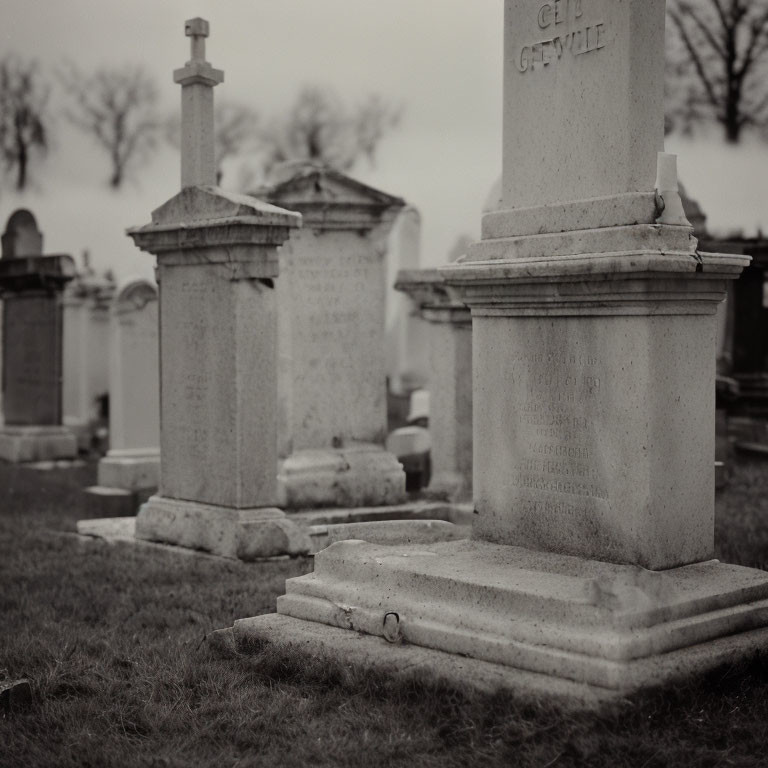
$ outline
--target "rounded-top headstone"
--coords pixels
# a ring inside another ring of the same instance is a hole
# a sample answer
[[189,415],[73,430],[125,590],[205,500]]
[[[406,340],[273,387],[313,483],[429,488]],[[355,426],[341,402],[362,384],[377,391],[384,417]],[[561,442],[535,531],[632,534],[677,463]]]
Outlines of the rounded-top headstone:
[[43,237],[38,228],[35,217],[29,210],[19,209],[10,216],[7,223],[5,232],[2,236],[2,258],[18,258],[28,256],[38,256],[43,254]]
[[156,287],[149,281],[143,278],[133,278],[123,284],[119,290],[115,300],[115,309],[118,314],[126,313],[141,309],[151,301],[157,300],[158,296]]

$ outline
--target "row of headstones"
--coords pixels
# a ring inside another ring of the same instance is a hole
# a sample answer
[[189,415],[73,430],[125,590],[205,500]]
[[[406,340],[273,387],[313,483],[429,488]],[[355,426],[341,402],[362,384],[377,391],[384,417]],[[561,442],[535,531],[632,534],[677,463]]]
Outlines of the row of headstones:
[[111,412],[112,454],[131,449],[158,450],[157,347],[156,311],[137,313],[136,297],[140,295],[156,306],[157,290],[146,280],[131,280],[118,292],[110,281],[97,278],[88,269],[77,275],[73,259],[64,255],[43,255],[43,237],[31,212],[21,209],[10,216],[3,238],[0,280],[3,296],[2,368],[3,372],[3,429],[0,433],[0,458],[15,462],[71,459],[90,447],[92,424],[99,419],[98,402],[109,390],[114,394]]
[[[311,201],[298,199],[310,186],[334,197],[335,221],[329,224],[327,206],[313,229],[294,234],[282,251],[283,276],[278,285],[279,341],[279,456],[285,461],[282,475],[300,474],[336,458],[321,450],[366,445],[365,458],[379,454],[380,464],[340,490],[337,485],[289,483],[288,506],[381,504],[402,502],[401,473],[389,455],[372,450],[381,442],[386,424],[384,332],[385,268],[382,249],[400,203],[328,169],[300,168],[289,180],[292,185],[290,204],[306,212]],[[96,393],[110,391],[110,452],[99,464],[98,486],[89,490],[103,506],[109,498],[114,508],[127,511],[132,495],[158,486],[159,458],[157,291],[147,280],[131,280],[116,292],[112,285],[85,273],[42,293],[33,283],[7,292],[6,305],[9,321],[3,346],[11,398],[5,420],[9,427],[65,426],[75,433],[80,448],[86,447]],[[433,392],[434,477],[431,489],[442,496],[466,498],[471,486],[471,323],[468,310],[449,297],[436,270],[400,271],[396,287],[410,295],[420,315],[431,322],[429,387]],[[4,260],[42,256],[42,239],[32,213],[20,211],[12,216],[6,229]],[[45,433],[33,442],[27,428],[26,439],[7,440],[5,459],[69,458],[73,447],[63,432]],[[374,210],[364,223],[359,209],[365,202],[389,209],[381,224]],[[265,195],[286,198],[282,183]],[[55,382],[63,377],[63,396]],[[359,235],[363,225],[373,234]],[[51,387],[40,389],[46,377]],[[13,400],[16,389],[24,395]]]

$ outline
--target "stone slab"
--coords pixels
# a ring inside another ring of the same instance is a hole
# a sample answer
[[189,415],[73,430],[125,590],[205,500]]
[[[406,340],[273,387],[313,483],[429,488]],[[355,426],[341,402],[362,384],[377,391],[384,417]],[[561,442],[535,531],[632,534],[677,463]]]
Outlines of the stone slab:
[[224,646],[242,654],[253,653],[255,649],[266,645],[289,656],[289,662],[299,669],[304,661],[319,659],[346,669],[370,670],[399,681],[425,681],[444,684],[460,689],[492,694],[502,690],[511,691],[521,697],[554,700],[568,707],[593,709],[621,697],[615,692],[495,664],[405,643],[391,643],[383,638],[359,633],[277,614],[270,614],[236,621],[232,628],[215,632],[210,638],[215,645]]
[[473,520],[473,508],[471,504],[461,503],[438,502],[420,500],[398,505],[361,508],[345,508],[308,510],[291,513],[291,519],[302,525],[332,525],[367,522],[402,520],[441,520],[460,525],[471,525]]
[[380,636],[392,636],[387,617],[396,616],[396,636],[416,645],[618,691],[626,691],[657,684],[690,670],[687,659],[696,659],[695,667],[719,663],[722,638],[745,635],[725,645],[737,654],[753,648],[751,632],[768,628],[768,573],[709,561],[661,572],[477,541],[460,541],[421,546],[384,547],[357,541],[338,542],[316,555],[314,573],[286,581],[286,594],[277,600],[278,614]]
[[280,510],[275,508],[236,509],[173,499],[154,495],[139,511],[136,524],[137,538],[205,551],[217,555],[246,561],[278,555],[305,555],[312,549],[308,536]]
[[402,466],[395,456],[377,445],[357,445],[336,450],[327,449],[305,450],[295,452],[281,463],[278,475],[278,504],[287,509],[298,509],[316,507],[356,507],[399,504],[405,501],[405,473]]
[[78,454],[77,441],[74,435],[66,427],[56,426],[29,426],[25,427],[5,426],[0,431],[0,459],[13,463],[52,461],[63,459],[74,459]]
[[160,474],[160,454],[159,449],[152,452],[137,451],[134,455],[121,455],[111,451],[99,461],[97,469],[98,485],[104,487],[109,487],[131,491],[137,491],[143,489],[158,489]]
[[469,526],[458,526],[452,523],[440,520],[404,520],[391,521],[365,522],[310,526],[308,532],[313,544],[313,552],[317,552],[339,541],[358,540],[385,545],[422,544],[430,544],[440,541],[446,541],[469,538],[470,530]]
[[[226,635],[215,640],[222,644],[228,644],[241,654],[248,654],[265,645],[290,655],[290,662],[300,669],[303,659],[322,660],[345,669],[371,670],[399,681],[426,681],[489,694],[505,690],[525,700],[553,702],[568,710],[596,710],[618,702],[627,703],[627,691],[613,690],[463,656],[401,642],[392,643],[383,638],[276,614],[270,614],[237,621],[232,629],[217,632]],[[656,657],[639,674],[643,682],[632,690],[650,688],[689,679],[691,675],[702,674],[720,666],[731,665],[765,649],[768,638],[768,630],[759,629]]]
[[[108,518],[77,521],[77,533],[55,531],[49,532],[53,535],[68,537],[73,537],[81,543],[100,542],[106,545],[141,549],[158,553],[186,557],[200,558],[226,562],[229,567],[236,566],[247,567],[253,563],[290,560],[294,558],[287,555],[259,558],[247,562],[217,555],[199,550],[137,539],[135,533],[136,516],[124,518]],[[309,564],[312,559],[306,559]]]

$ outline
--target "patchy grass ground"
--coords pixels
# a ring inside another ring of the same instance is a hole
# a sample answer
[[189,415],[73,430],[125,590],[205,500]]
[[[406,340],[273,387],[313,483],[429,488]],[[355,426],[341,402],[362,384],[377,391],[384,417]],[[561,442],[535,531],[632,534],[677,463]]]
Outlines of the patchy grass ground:
[[[49,534],[52,528],[72,530],[79,513],[79,489],[92,480],[93,468],[44,474],[0,465],[0,677],[30,677],[34,687],[34,705],[29,711],[0,718],[0,766],[282,766],[764,766],[768,747],[768,660],[755,660],[738,670],[722,670],[685,688],[646,695],[624,709],[600,715],[562,715],[553,709],[517,702],[508,696],[468,697],[428,685],[395,686],[382,679],[361,676],[349,688],[341,686],[334,669],[316,669],[301,676],[276,659],[264,658],[257,664],[220,657],[201,641],[211,629],[229,626],[237,618],[272,611],[285,578],[307,571],[304,560],[251,566],[91,544]],[[718,553],[723,559],[761,568],[768,562],[768,464],[745,463],[737,467],[729,489],[718,498]]]

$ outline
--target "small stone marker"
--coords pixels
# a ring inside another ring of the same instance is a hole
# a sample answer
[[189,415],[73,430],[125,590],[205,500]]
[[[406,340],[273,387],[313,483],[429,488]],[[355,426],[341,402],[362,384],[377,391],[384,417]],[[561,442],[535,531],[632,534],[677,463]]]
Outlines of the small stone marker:
[[3,299],[2,350],[4,427],[0,432],[0,458],[13,462],[28,462],[72,458],[78,453],[75,438],[62,424],[62,292],[66,283],[74,277],[74,263],[68,255],[43,256],[42,251],[42,237],[33,214],[26,210],[17,210],[9,219],[2,239],[3,251],[0,261],[0,291]]
[[160,287],[160,444],[162,457],[159,492],[141,509],[136,522],[136,536],[241,559],[306,552],[311,547],[307,537],[276,508],[276,359],[277,323],[274,282],[278,275],[277,247],[288,238],[290,229],[300,226],[300,216],[247,196],[228,194],[213,186],[212,88],[224,78],[203,59],[203,44],[209,25],[197,18],[187,23],[187,34],[192,37],[192,60],[173,76],[182,86],[182,192],[153,212],[151,224],[128,231],[139,247],[157,255],[157,276]]

